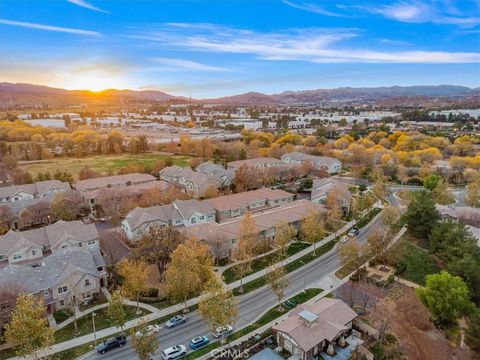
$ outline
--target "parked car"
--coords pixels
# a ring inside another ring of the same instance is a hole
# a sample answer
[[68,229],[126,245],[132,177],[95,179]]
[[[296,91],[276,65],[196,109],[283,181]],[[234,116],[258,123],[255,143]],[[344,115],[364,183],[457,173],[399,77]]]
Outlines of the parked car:
[[292,309],[292,308],[296,307],[297,303],[295,301],[291,300],[287,300],[283,303],[283,307],[288,309]]
[[108,351],[118,347],[122,347],[126,344],[126,340],[127,341],[125,336],[117,336],[119,337],[110,338],[108,339],[96,346],[96,349],[99,353],[104,354]]
[[186,322],[186,317],[183,315],[176,315],[166,322],[165,325],[168,328],[172,328],[177,326]]
[[340,240],[341,243],[345,243],[348,242],[349,238],[348,236],[343,236]]
[[191,349],[195,350],[196,349],[200,348],[209,344],[209,338],[206,336],[197,336],[191,340],[189,345]]
[[355,228],[353,228],[348,232],[348,236],[351,237],[358,236],[359,232],[359,229],[354,227]]
[[144,335],[149,335],[154,334],[152,333],[158,334],[162,326],[157,324],[152,324],[154,325],[148,325],[145,332],[139,331],[136,332],[136,336],[139,337],[143,336]]
[[221,327],[217,327],[214,333],[213,334],[214,337],[218,339],[227,337],[228,336],[233,333],[233,327],[230,325],[226,325],[228,326]]
[[170,347],[166,349],[162,352],[162,358],[165,360],[173,360],[185,355],[187,352],[186,347],[183,345],[175,345],[177,346]]

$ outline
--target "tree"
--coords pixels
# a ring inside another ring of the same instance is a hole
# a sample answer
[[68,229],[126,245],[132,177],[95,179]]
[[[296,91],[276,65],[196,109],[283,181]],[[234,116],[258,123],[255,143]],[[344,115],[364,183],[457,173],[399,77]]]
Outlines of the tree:
[[412,199],[405,214],[405,218],[409,233],[419,238],[427,238],[434,227],[440,218],[440,215],[436,209],[435,204],[431,196],[431,194],[426,191],[420,191],[412,195]]
[[164,280],[162,284],[163,289],[167,297],[174,303],[183,302],[186,312],[188,298],[193,296],[198,293],[201,288],[201,279],[198,270],[198,264],[194,252],[188,247],[181,243],[171,255],[171,260],[166,269]]
[[215,276],[213,268],[214,261],[208,244],[201,242],[196,238],[192,237],[185,242],[185,246],[189,248],[192,252],[195,258],[197,269],[197,273],[200,279],[201,284],[204,284],[208,281]]
[[390,205],[385,205],[381,216],[383,225],[390,231],[392,227],[397,221],[400,215],[400,213],[397,208]]
[[480,208],[480,180],[478,180],[470,183],[466,186],[466,190],[465,199],[466,204],[473,207]]
[[279,249],[280,257],[282,260],[287,257],[288,246],[292,241],[295,237],[297,232],[295,227],[283,221],[278,221],[275,226],[275,236],[274,238],[275,246]]
[[424,179],[423,184],[424,188],[428,190],[433,191],[441,181],[441,177],[439,175],[435,174],[430,174]]
[[15,308],[11,316],[9,323],[5,325],[5,341],[9,344],[16,350],[16,354],[21,357],[30,356],[34,359],[40,359],[39,350],[49,347],[54,343],[54,330],[49,326],[47,318],[45,316],[45,307],[42,301],[37,301],[32,294],[21,294],[17,300]]
[[389,238],[378,229],[376,229],[368,235],[367,239],[368,245],[368,247],[373,257],[374,256],[379,256],[383,255],[387,248],[389,242]]
[[309,213],[304,219],[301,225],[301,229],[302,239],[308,243],[313,244],[314,249],[313,250],[314,255],[316,255],[316,243],[324,237],[325,233],[325,228],[323,220],[321,219],[320,212],[312,208]]
[[469,348],[475,353],[480,354],[480,311],[478,308],[470,317],[468,322],[468,326],[467,330],[465,334],[465,341]]
[[227,289],[223,284],[213,277],[205,285],[199,300],[198,307],[200,313],[208,323],[211,332],[215,331],[217,327],[223,327],[229,325],[237,319],[238,315],[238,304],[231,290]]
[[120,327],[123,334],[124,332],[124,326],[126,321],[126,317],[125,312],[123,305],[124,298],[120,290],[115,290],[109,299],[107,311],[107,315],[112,325],[116,327]]
[[243,292],[243,278],[247,273],[251,271],[251,259],[255,252],[256,241],[258,232],[257,230],[255,221],[252,219],[251,215],[248,211],[240,222],[239,229],[235,246],[232,251],[232,259],[237,262],[239,262],[234,268],[237,275],[240,279],[240,292]]
[[156,333],[154,332],[149,333],[146,322],[143,319],[136,328],[132,328],[131,333],[131,342],[136,354],[140,360],[149,360],[154,352],[158,349],[159,345],[159,341]]
[[56,193],[54,199],[50,206],[53,218],[62,220],[66,221],[70,221],[75,220],[77,215],[75,211],[70,204],[66,200],[61,193]]
[[88,179],[99,177],[99,174],[97,173],[88,166],[85,166],[79,171],[78,176],[79,180],[83,180]]
[[404,183],[407,181],[408,177],[406,169],[404,165],[399,164],[397,167],[397,178],[400,180],[402,188],[403,188]]
[[178,246],[186,240],[183,233],[171,226],[163,228],[155,226],[151,226],[148,231],[141,236],[132,254],[133,258],[141,259],[150,264],[157,264],[158,269],[160,277],[164,272],[171,255]]
[[117,272],[123,279],[122,285],[122,289],[125,295],[131,298],[136,299],[137,305],[137,313],[139,313],[139,299],[141,293],[147,290],[147,285],[148,269],[147,264],[140,260],[136,260],[124,259],[117,266]]
[[445,271],[440,272],[442,273],[426,275],[426,283],[425,287],[416,289],[417,295],[422,302],[430,311],[434,319],[441,325],[448,327],[455,324],[458,318],[470,313],[473,308],[473,304],[470,300],[470,293],[466,284],[460,277],[451,275]]
[[360,246],[356,238],[351,238],[348,242],[338,245],[338,251],[342,262],[342,266],[353,269],[358,264],[360,257]]
[[267,273],[266,278],[267,283],[277,298],[278,304],[278,310],[282,309],[281,305],[284,295],[285,290],[288,286],[288,281],[285,275],[285,270],[281,264],[274,264],[272,270]]
[[432,195],[435,202],[442,205],[447,205],[455,202],[455,197],[452,191],[448,186],[448,185],[444,179],[443,181],[439,182],[435,188],[432,192]]

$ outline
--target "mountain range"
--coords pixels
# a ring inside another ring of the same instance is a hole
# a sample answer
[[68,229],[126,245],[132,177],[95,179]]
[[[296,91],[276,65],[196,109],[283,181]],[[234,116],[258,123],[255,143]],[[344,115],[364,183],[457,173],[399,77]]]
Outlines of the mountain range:
[[[290,91],[269,95],[256,92],[252,92],[213,99],[194,99],[193,102],[222,104],[229,105],[309,105],[353,105],[372,104],[377,105],[388,104],[398,106],[409,103],[404,106],[421,106],[422,102],[433,103],[443,103],[480,104],[480,88],[471,88],[463,86],[447,85],[439,85],[437,86],[401,86],[362,88],[344,87],[332,89],[322,89],[298,91]],[[54,106],[105,105],[137,105],[142,103],[171,102],[184,102],[189,100],[183,97],[179,97],[155,90],[142,90],[144,91],[110,89],[99,92],[93,92],[86,90],[68,90],[39,85],[2,82],[0,86],[0,108],[6,109],[21,106],[26,108],[45,105]]]

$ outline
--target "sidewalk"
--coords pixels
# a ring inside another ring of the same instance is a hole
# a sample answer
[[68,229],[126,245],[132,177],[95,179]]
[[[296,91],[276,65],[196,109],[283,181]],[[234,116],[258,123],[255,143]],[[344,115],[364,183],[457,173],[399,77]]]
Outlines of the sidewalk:
[[[170,315],[184,309],[184,304],[177,304],[161,310],[147,304],[140,303],[140,306],[147,309],[154,308],[152,313],[127,322],[124,327],[125,330],[138,326],[142,321],[150,322]],[[86,335],[53,345],[52,347],[41,352],[42,356],[50,355],[94,341],[94,335],[91,333]],[[312,245],[282,261],[284,265],[296,260],[314,250]],[[275,265],[272,266],[250,275],[243,279],[243,285],[267,274]],[[121,330],[115,327],[110,327],[96,332],[96,339],[113,335]],[[351,221],[337,231],[337,237],[349,230],[354,225],[355,221]],[[316,249],[335,238],[335,234],[331,234],[315,245]],[[187,300],[187,307],[198,304],[199,298],[198,297]],[[230,290],[240,286],[240,279],[227,285]],[[95,309],[107,306],[109,304],[102,304],[95,308],[87,309],[84,313],[86,314],[91,313]],[[136,306],[136,302],[126,301],[125,304]],[[73,322],[72,318],[57,326],[66,326],[67,321]],[[338,280],[338,284],[341,284],[343,280]],[[18,360],[22,360],[16,357],[11,359]],[[315,260],[316,261],[322,258],[321,257]]]

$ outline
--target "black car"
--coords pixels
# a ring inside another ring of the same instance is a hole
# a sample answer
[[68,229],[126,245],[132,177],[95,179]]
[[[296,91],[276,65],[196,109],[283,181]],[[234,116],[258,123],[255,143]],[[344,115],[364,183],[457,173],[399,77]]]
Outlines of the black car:
[[127,341],[125,336],[117,336],[119,337],[110,338],[108,339],[96,346],[96,350],[100,353],[103,354],[112,349],[119,347],[123,347],[126,343],[126,341]]

